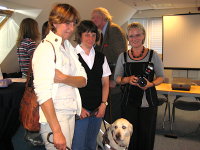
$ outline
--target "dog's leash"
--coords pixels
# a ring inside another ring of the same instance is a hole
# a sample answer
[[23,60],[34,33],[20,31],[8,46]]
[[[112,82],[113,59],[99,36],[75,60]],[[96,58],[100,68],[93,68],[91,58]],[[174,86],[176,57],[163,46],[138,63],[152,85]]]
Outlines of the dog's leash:
[[[51,132],[49,133],[48,133],[47,137],[47,141],[52,144],[55,144],[51,141],[50,140],[50,136],[54,133]],[[67,145],[66,148],[67,150],[71,150]]]
[[[92,117],[92,116],[95,116],[96,113],[99,109],[97,108],[94,111],[90,112],[90,115],[88,117]],[[75,120],[80,120],[81,119],[79,115],[75,115]],[[87,117],[86,118],[87,118]]]
[[106,133],[107,131],[107,129],[104,117],[103,118],[102,120],[104,125],[105,131]]

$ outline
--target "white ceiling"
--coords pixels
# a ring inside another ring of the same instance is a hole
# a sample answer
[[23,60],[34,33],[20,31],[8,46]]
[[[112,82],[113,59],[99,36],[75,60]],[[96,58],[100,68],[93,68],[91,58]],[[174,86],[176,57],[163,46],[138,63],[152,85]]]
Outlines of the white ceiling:
[[138,11],[145,10],[165,9],[176,8],[190,8],[195,7],[196,11],[200,4],[200,0],[0,0],[0,5],[1,5],[5,4],[6,6],[14,9],[23,10],[23,12],[27,11],[32,12],[32,16],[35,15],[35,17],[39,22],[43,22],[48,16],[48,14],[53,4],[57,2],[68,3],[75,7],[80,13],[82,19],[90,19],[91,12],[93,8],[98,7],[104,7],[108,9],[113,17],[113,21],[118,24],[122,25],[129,19]]
[[200,0],[118,0],[120,1],[126,4],[127,4],[132,7],[138,9],[136,10],[140,10],[157,9],[162,9],[177,8],[181,8],[196,7],[200,7]]
[[[106,6],[109,1],[113,4],[115,4],[116,1],[119,1],[129,6],[138,10],[158,9],[162,9],[177,8],[181,8],[196,7],[200,7],[200,0],[92,0],[90,1],[90,5],[96,4],[97,3],[102,4],[101,2],[103,1],[105,6]],[[29,7],[43,8],[53,2],[56,2],[56,0],[6,0],[2,0],[5,2],[9,2],[22,5],[31,6]],[[73,0],[75,1],[80,3],[80,4],[85,1],[89,1],[87,0]],[[57,0],[58,1],[66,2],[67,3],[71,1],[69,0]],[[87,2],[86,3],[87,5]]]

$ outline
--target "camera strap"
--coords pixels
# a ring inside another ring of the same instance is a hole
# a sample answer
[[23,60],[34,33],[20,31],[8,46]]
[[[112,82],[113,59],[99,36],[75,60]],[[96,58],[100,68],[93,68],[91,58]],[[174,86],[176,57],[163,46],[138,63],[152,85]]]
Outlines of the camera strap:
[[150,50],[150,54],[148,62],[151,63],[152,58],[153,54],[153,50]]
[[124,61],[126,64],[127,60],[127,52],[124,52]]

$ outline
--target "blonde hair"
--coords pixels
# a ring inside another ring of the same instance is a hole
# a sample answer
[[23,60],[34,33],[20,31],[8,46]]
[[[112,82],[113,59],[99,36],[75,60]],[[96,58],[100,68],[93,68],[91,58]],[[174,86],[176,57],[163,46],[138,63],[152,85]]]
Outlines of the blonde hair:
[[76,9],[72,6],[68,4],[58,4],[54,6],[50,13],[49,18],[49,22],[48,20],[49,25],[49,29],[54,32],[56,32],[56,29],[53,24],[58,24],[70,22],[74,22],[75,24],[79,24],[78,23],[80,19],[79,15]]
[[127,32],[130,32],[128,31],[134,28],[141,30],[143,32],[144,38],[142,42],[142,44],[144,44],[146,36],[146,32],[144,27],[141,23],[137,22],[132,22],[134,23],[129,24],[127,28]]
[[108,10],[102,7],[97,7],[99,8],[95,8],[92,12],[92,13],[96,12],[105,17],[106,21],[112,21],[112,17]]

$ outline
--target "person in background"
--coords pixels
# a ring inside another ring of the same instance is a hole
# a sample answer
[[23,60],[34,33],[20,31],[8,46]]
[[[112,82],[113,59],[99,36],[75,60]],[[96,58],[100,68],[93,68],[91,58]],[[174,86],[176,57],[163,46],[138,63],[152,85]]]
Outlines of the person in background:
[[[17,53],[20,70],[22,74],[22,78],[27,78],[27,74],[29,69],[32,56],[40,40],[40,35],[39,31],[38,24],[34,19],[30,18],[24,18],[20,24],[17,41],[16,46],[17,44]],[[25,135],[24,137],[25,141],[31,143],[33,146],[38,145],[43,145],[43,142],[39,133],[40,132],[33,132],[26,130],[25,131]]]
[[17,41],[16,43],[17,47],[17,52],[18,60],[20,68],[20,70],[22,73],[22,77],[25,78],[26,78],[29,67],[30,62],[32,55],[38,44],[40,40],[40,35],[39,31],[38,24],[34,19],[30,18],[24,18],[20,24]]
[[44,39],[49,32],[48,21],[47,21],[43,23],[42,28],[42,39]]
[[76,120],[75,127],[75,131],[73,141],[72,150],[96,150],[96,146],[97,136],[99,132],[102,120],[104,116],[107,104],[108,95],[109,91],[109,77],[111,74],[110,68],[109,68],[106,57],[101,53],[97,51],[93,47],[99,38],[99,34],[98,29],[93,22],[88,20],[84,20],[78,25],[76,33],[76,40],[78,44],[76,47],[76,51],[79,57],[79,60],[82,64],[86,71],[88,78],[87,86],[83,88],[79,88],[80,93],[82,101],[82,109],[80,119]]
[[[163,65],[161,60],[156,52],[150,49],[143,46],[145,40],[146,34],[144,27],[139,23],[130,23],[127,28],[128,35],[128,40],[131,46],[131,49],[124,53],[120,53],[117,63],[114,77],[115,81],[119,84],[124,85],[124,90],[122,97],[122,113],[123,117],[133,124],[134,130],[129,146],[129,150],[153,150],[154,144],[156,124],[158,102],[157,95],[155,87],[163,82],[164,78],[164,72]],[[139,78],[143,76],[145,78]]]
[[113,123],[116,119],[121,118],[121,112],[119,102],[120,104],[120,87],[116,86],[116,82],[114,80],[114,69],[116,65],[117,59],[120,53],[127,51],[127,42],[126,38],[125,33],[122,28],[118,25],[112,22],[112,17],[108,10],[104,8],[100,7],[93,9],[91,15],[91,19],[95,24],[101,32],[101,36],[100,45],[96,45],[95,48],[98,51],[102,52],[106,57],[108,61],[109,66],[111,70],[112,74],[110,77],[109,84],[110,90],[109,97],[109,101],[108,99],[109,104],[107,108],[105,116],[105,120],[110,123]]
[[[79,15],[76,9],[72,6],[68,4],[56,4],[52,9],[50,13],[48,22],[50,31],[46,37],[38,46],[34,53],[32,61],[32,65],[34,78],[34,82],[35,92],[38,98],[38,102],[40,106],[39,111],[41,127],[40,132],[45,143],[45,148],[48,150],[66,150],[66,147],[71,148],[72,140],[74,132],[75,120],[75,114],[80,115],[82,106],[81,105],[81,98],[78,89],[79,88],[86,86],[87,80],[87,75],[83,67],[79,61],[76,53],[74,48],[68,40],[72,34],[74,30],[76,25],[79,21]],[[51,132],[54,134],[48,139],[54,143],[48,143],[47,136]]]
[[91,16],[91,19],[95,24],[101,32],[103,36],[103,38],[101,39],[99,51],[101,52],[107,57],[110,68],[113,73],[115,67],[118,56],[121,52],[123,52],[127,50],[127,43],[125,33],[122,28],[118,25],[112,22],[112,17],[108,10],[104,8],[100,7],[93,9]]

